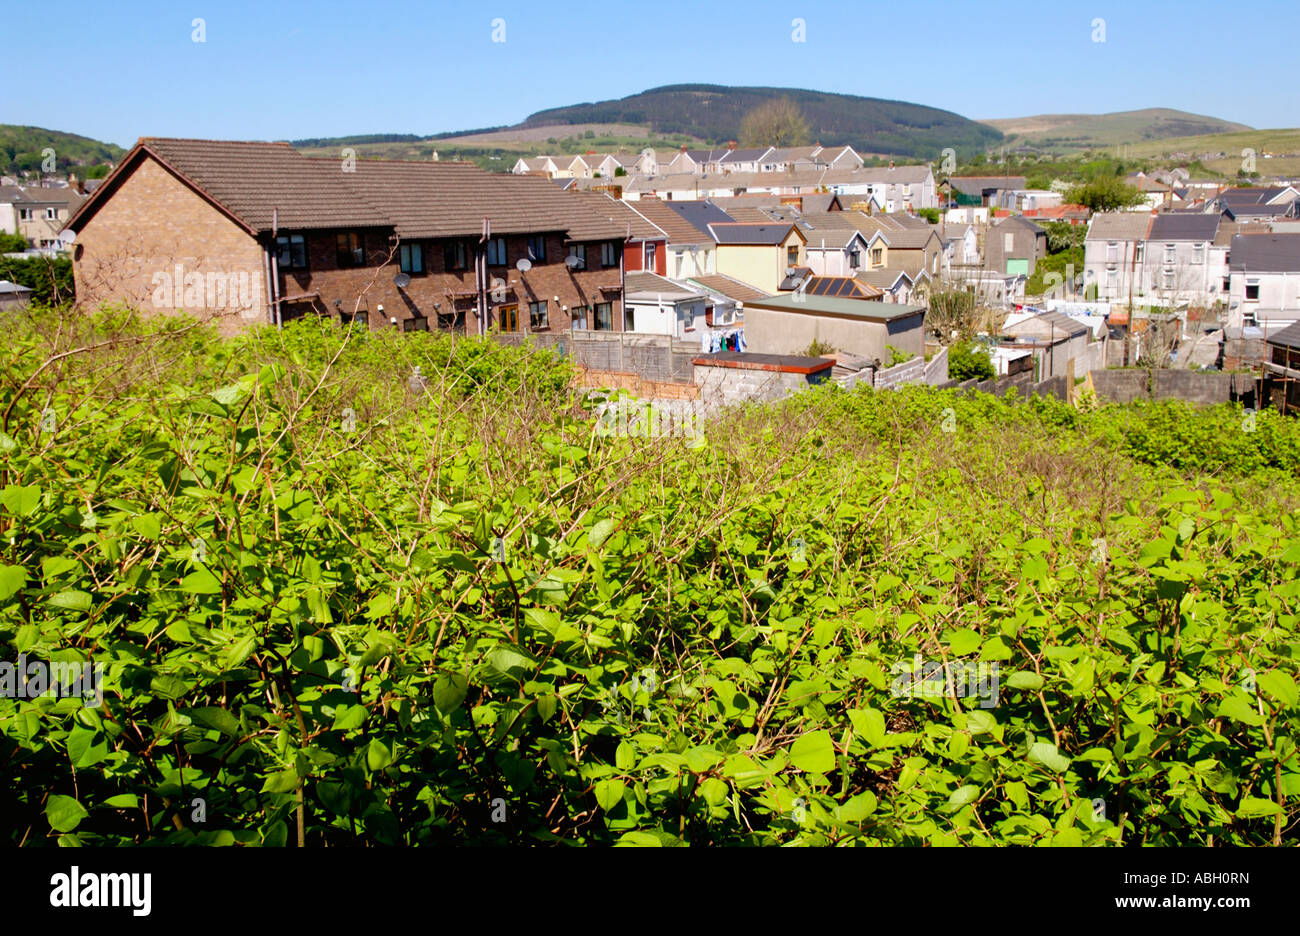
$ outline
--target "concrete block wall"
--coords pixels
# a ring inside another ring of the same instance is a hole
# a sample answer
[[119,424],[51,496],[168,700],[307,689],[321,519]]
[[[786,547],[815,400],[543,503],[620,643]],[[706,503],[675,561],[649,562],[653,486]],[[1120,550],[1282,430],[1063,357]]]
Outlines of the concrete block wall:
[[875,377],[875,389],[887,389],[906,384],[926,382],[926,363],[923,357],[919,356],[894,367],[877,371]]

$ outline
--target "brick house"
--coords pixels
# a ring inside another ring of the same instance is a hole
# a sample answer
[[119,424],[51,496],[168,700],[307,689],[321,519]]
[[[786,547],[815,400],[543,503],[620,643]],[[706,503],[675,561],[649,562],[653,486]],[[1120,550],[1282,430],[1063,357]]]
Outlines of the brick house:
[[218,316],[224,330],[260,323],[277,324],[309,313],[407,330],[448,329],[468,333],[566,331],[571,328],[622,330],[622,259],[627,227],[591,210],[586,202],[538,177],[488,174],[466,163],[305,158],[286,144],[144,138],[67,223],[77,236],[73,254],[77,293],[86,302],[122,301],[148,309]]

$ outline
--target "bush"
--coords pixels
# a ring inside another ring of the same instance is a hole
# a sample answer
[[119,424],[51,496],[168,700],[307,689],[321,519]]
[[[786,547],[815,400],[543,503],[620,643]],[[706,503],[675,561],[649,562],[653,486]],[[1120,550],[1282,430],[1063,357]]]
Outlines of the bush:
[[950,346],[948,354],[948,371],[950,379],[963,381],[975,378],[981,381],[995,378],[996,371],[987,351],[982,345],[972,341],[965,341]]
[[[11,844],[337,845],[474,843],[1242,846],[1280,843],[1296,822],[1300,568],[1300,423],[1262,412],[1245,432],[1240,409],[1108,405],[1086,414],[1054,399],[1011,400],[913,386],[886,393],[825,386],[777,403],[734,408],[697,437],[616,430],[577,404],[564,363],[543,350],[428,334],[355,334],[316,321],[224,339],[190,321],[9,313],[0,352],[0,659],[103,664],[101,707],[68,698],[0,696],[0,746]],[[207,822],[191,822],[193,798],[205,799]]]

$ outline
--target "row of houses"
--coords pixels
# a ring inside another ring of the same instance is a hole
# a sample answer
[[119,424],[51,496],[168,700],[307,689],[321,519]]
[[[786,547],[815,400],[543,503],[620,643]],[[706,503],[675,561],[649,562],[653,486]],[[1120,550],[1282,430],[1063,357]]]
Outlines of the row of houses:
[[648,148],[636,154],[622,153],[601,154],[591,151],[578,155],[521,157],[510,170],[517,174],[542,175],[551,179],[594,179],[638,174],[646,176],[687,174],[698,176],[729,175],[735,173],[774,173],[859,168],[864,164],[864,159],[848,146],[823,147],[819,143],[810,146],[741,148],[732,140],[723,148],[692,149],[684,145],[678,150],[657,150]]
[[1230,327],[1285,326],[1300,317],[1300,224],[1281,222],[1264,223],[1231,221],[1225,215],[1187,212],[1148,214],[1119,212],[1098,214],[1092,220],[1085,240],[1084,287],[1094,287],[1098,300],[1168,307],[1220,307]]
[[0,233],[22,235],[30,249],[53,249],[59,246],[59,234],[72,215],[86,199],[84,192],[78,185],[74,184],[58,186],[40,186],[0,185]]

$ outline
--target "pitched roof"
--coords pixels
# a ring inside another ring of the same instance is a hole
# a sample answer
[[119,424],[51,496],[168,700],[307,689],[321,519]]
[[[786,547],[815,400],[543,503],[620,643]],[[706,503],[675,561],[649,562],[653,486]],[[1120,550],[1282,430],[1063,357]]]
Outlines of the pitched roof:
[[766,298],[766,293],[746,283],[723,274],[708,274],[688,278],[688,282],[702,287],[710,291],[739,302],[748,302],[760,299]]
[[867,301],[857,298],[844,298],[790,294],[786,294],[747,303],[747,310],[756,308],[815,315],[828,315],[836,317],[888,321],[924,314],[927,309],[923,306]]
[[1230,269],[1246,272],[1282,272],[1291,273],[1300,272],[1300,233],[1253,233],[1234,236],[1230,248]]
[[792,231],[797,229],[795,225],[772,223],[745,223],[730,222],[709,224],[708,229],[718,245],[737,245],[770,246],[778,245],[784,242]]
[[591,192],[589,193],[576,193],[572,196],[581,200],[588,210],[622,228],[622,233],[632,241],[645,240],[667,240],[667,233],[636,211],[632,204],[614,198],[603,192]]
[[669,245],[687,245],[712,243],[712,239],[708,234],[688,221],[668,203],[655,198],[642,198],[630,204],[633,209],[666,233]]
[[1162,213],[1154,216],[1147,237],[1147,241],[1181,241],[1212,242],[1215,238],[1220,218],[1215,214],[1189,213]]
[[947,180],[952,188],[969,195],[980,195],[987,189],[1000,190],[1024,189],[1026,183],[1026,178],[1017,176],[950,176]]
[[[889,167],[862,167],[854,170],[856,179],[873,183],[921,184],[932,176],[932,169],[927,165],[918,164]],[[821,157],[828,155],[822,152]]]
[[1152,216],[1145,212],[1108,212],[1094,215],[1090,223],[1085,240],[1118,240],[1135,241],[1144,239],[1150,226]]
[[882,290],[892,290],[897,284],[900,279],[906,280],[910,286],[913,282],[912,278],[906,271],[895,269],[879,268],[877,269],[858,272],[855,278]]
[[274,226],[290,230],[357,227],[391,227],[401,238],[479,235],[485,217],[497,234],[563,230],[574,240],[621,239],[627,228],[590,211],[585,204],[546,180],[535,176],[487,173],[468,163],[361,160],[345,168],[337,158],[307,158],[285,143],[267,143],[143,138],[68,224],[78,230],[143,159],[152,157],[253,233],[269,231]]
[[624,289],[626,298],[662,298],[675,301],[702,297],[702,293],[692,290],[686,285],[646,271],[634,271],[625,274]]
[[771,151],[772,147],[764,147],[760,148],[750,148],[729,150],[720,162],[726,163],[747,162],[758,161]]
[[1057,312],[1027,312],[1010,314],[1003,325],[1003,332],[1014,337],[1028,337],[1047,336],[1050,341],[1055,334],[1062,339],[1088,333],[1089,327],[1076,320]]
[[1025,228],[1033,232],[1035,235],[1041,233],[1046,235],[1046,230],[1029,219],[1019,215],[1013,215],[999,220],[994,223],[993,227],[1002,228],[1013,225]]
[[1293,348],[1300,349],[1300,322],[1296,322],[1277,332],[1267,337],[1267,344],[1278,345]]
[[884,295],[884,290],[853,277],[813,276],[808,279],[804,294],[811,295],[868,300],[878,299]]

